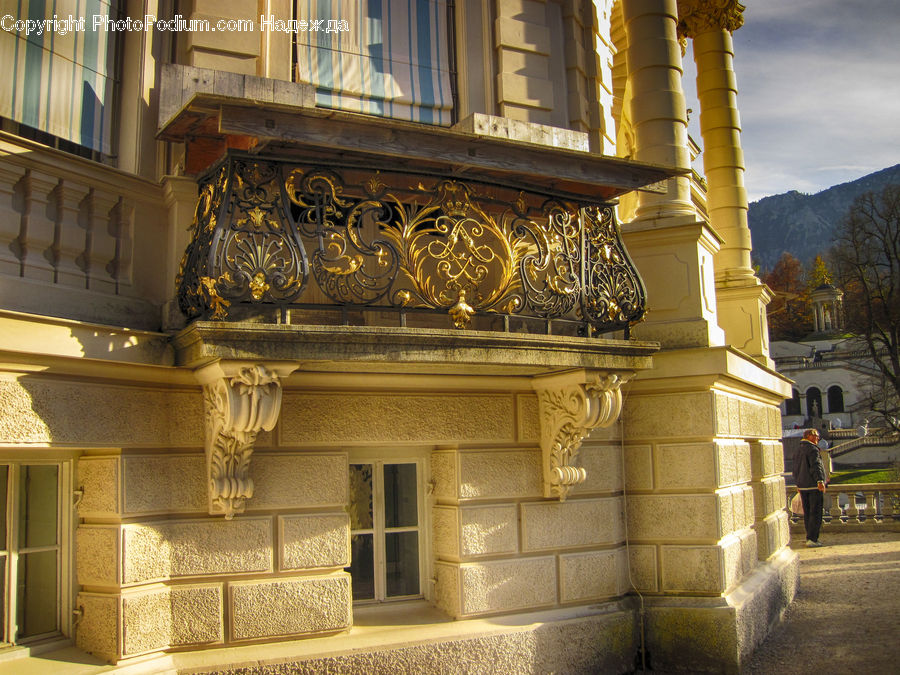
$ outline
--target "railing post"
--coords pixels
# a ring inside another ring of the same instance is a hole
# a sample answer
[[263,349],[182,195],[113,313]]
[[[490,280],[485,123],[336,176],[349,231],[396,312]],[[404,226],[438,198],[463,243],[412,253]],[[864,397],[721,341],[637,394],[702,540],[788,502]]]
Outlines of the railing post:
[[843,512],[841,510],[839,501],[840,495],[840,491],[834,491],[829,497],[831,502],[831,506],[827,513],[831,516],[830,522],[842,522],[841,517]]
[[847,516],[848,522],[861,522],[859,516],[860,514],[856,502],[856,497],[855,492],[848,492],[848,498],[849,502],[847,512]]

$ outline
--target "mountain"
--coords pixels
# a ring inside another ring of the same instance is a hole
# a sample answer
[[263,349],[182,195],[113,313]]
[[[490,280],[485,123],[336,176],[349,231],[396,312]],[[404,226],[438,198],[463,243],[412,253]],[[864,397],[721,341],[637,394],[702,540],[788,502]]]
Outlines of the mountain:
[[806,265],[819,253],[824,253],[832,244],[834,227],[841,222],[857,196],[869,191],[880,192],[886,185],[894,183],[900,184],[900,163],[855,180],[832,187],[812,195],[791,191],[782,194],[766,197],[749,205],[748,220],[752,238],[754,262],[760,263],[762,270],[771,269],[784,251],[788,251]]

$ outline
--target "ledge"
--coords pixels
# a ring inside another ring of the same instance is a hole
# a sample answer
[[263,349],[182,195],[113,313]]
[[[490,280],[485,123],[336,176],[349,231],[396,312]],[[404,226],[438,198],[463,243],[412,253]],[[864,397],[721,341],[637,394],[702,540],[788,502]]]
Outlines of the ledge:
[[648,369],[652,364],[651,356],[659,349],[657,343],[590,338],[432,329],[355,326],[319,326],[196,321],[175,335],[176,365],[197,368],[219,360],[276,361],[300,362],[300,371],[319,371],[491,375],[533,375],[580,368],[634,371]]
[[368,168],[403,169],[410,172],[452,174],[458,177],[563,197],[567,196],[607,200],[637,189],[660,192],[666,187],[655,184],[677,175],[688,175],[691,170],[644,163],[581,151],[491,136],[465,131],[315,107],[311,86],[264,78],[226,74],[214,71],[170,64],[163,68],[160,98],[160,126],[157,139],[178,142],[208,140],[204,158],[193,168],[200,171],[202,163],[212,164],[227,147],[241,147],[271,157],[309,156],[311,149],[321,158],[331,157],[352,164],[364,163]]

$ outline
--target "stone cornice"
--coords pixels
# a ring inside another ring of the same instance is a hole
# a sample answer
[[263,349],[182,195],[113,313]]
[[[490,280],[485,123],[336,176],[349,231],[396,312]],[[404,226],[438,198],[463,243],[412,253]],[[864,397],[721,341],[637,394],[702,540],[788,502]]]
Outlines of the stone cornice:
[[726,30],[732,33],[743,25],[743,12],[745,8],[738,0],[677,0],[679,18],[677,27],[679,37],[693,38],[700,34],[714,30]]

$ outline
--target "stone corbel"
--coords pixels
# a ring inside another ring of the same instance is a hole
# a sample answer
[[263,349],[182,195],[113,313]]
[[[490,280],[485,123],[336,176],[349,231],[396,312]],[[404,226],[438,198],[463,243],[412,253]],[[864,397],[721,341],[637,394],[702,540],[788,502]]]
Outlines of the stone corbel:
[[540,422],[544,493],[545,497],[557,497],[563,502],[572,488],[585,480],[587,471],[575,463],[583,439],[595,428],[611,426],[619,417],[622,407],[621,386],[631,378],[634,373],[587,370],[577,370],[559,374],[535,377],[532,383],[538,397]]
[[208,508],[211,515],[223,514],[227,520],[244,511],[246,500],[253,496],[253,482],[249,474],[250,461],[258,431],[273,429],[280,413],[282,393],[281,380],[296,369],[296,365],[254,363],[230,361],[212,364],[197,371],[197,376],[203,386],[206,435],[205,441],[208,490]]

